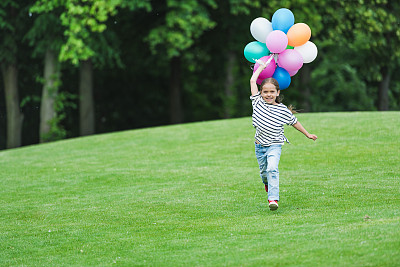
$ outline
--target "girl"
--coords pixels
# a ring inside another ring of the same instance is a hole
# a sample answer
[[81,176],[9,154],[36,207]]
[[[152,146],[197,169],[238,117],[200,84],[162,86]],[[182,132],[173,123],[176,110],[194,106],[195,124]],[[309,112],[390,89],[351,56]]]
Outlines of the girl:
[[267,191],[270,211],[278,209],[279,193],[279,172],[278,168],[281,152],[281,148],[285,141],[289,143],[287,138],[284,135],[284,125],[291,125],[298,130],[303,133],[306,137],[315,141],[318,136],[309,134],[292,113],[284,104],[282,104],[279,98],[280,91],[278,82],[273,78],[267,78],[260,85],[261,89],[259,93],[258,87],[256,82],[261,71],[269,64],[262,61],[257,60],[260,66],[253,74],[250,80],[251,92],[251,98],[253,109],[252,122],[256,130],[255,137],[255,152],[260,170],[260,175]]

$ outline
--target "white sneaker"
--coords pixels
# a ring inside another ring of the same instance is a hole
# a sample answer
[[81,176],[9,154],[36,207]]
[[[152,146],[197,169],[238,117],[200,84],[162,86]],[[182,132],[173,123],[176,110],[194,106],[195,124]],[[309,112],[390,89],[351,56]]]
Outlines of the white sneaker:
[[270,210],[276,210],[278,209],[278,205],[277,201],[273,200],[269,200],[269,206]]

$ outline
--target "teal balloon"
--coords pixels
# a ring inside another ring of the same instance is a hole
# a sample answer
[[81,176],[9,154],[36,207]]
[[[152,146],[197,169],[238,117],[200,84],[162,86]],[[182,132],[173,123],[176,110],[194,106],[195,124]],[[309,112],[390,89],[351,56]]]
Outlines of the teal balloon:
[[267,56],[271,53],[270,52],[267,47],[265,43],[262,43],[257,41],[253,41],[246,45],[244,49],[244,55],[247,60],[253,63],[255,63],[255,59],[256,60],[262,57]]
[[280,30],[284,32],[285,33],[287,33],[290,28],[294,25],[294,21],[295,21],[293,13],[288,9],[286,8],[283,8],[279,9],[273,14],[271,22],[272,22],[272,26],[273,30]]
[[278,81],[280,89],[281,90],[288,88],[291,82],[291,77],[287,70],[281,67],[277,67],[272,77]]

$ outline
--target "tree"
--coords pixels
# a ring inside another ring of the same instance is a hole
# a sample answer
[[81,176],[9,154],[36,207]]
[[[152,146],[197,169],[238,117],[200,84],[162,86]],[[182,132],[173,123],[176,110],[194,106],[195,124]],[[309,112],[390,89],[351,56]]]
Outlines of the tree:
[[[106,23],[109,17],[117,14],[119,8],[128,8],[132,10],[139,8],[145,8],[149,11],[151,7],[149,1],[132,1],[126,0],[108,1],[104,0],[98,1],[89,1],[79,2],[72,0],[68,0],[61,2],[57,1],[39,0],[32,10],[40,13],[44,13],[52,11],[56,9],[61,9],[60,19],[62,24],[65,28],[64,33],[67,39],[61,46],[59,56],[59,61],[69,61],[74,65],[80,65],[80,106],[80,131],[81,135],[87,135],[95,133],[95,123],[93,91],[93,63],[101,66],[101,62],[106,62],[105,58],[114,59],[119,63],[119,55],[114,51],[111,53],[101,54],[100,51],[105,50],[112,50],[105,41],[104,37],[97,34],[104,32],[107,28]],[[104,46],[99,48],[99,44]]]
[[[374,93],[376,101],[376,106],[378,110],[388,110],[389,106],[389,92],[391,84],[392,75],[395,69],[400,66],[400,52],[397,48],[400,44],[400,31],[398,26],[400,23],[400,18],[398,15],[400,11],[400,5],[397,1],[377,0],[368,1],[358,0],[360,1],[339,2],[335,3],[336,9],[330,9],[331,15],[337,21],[330,31],[330,38],[337,43],[346,43],[347,47],[352,53],[353,56],[345,59],[358,67],[359,73],[368,84],[368,85],[376,90],[370,93]],[[340,9],[342,12],[335,12]]]
[[22,140],[21,138],[22,132],[23,115],[20,108],[20,102],[18,82],[18,50],[19,50],[29,22],[28,10],[30,1],[18,1],[6,0],[0,2],[0,34],[1,38],[0,49],[0,57],[1,69],[4,82],[5,95],[7,118],[7,139],[6,148],[13,148],[21,146]]
[[[377,106],[378,110],[389,110],[389,91],[393,73],[400,65],[400,52],[397,48],[400,44],[400,31],[398,25],[400,25],[400,3],[396,1],[377,1],[371,6],[364,5],[359,10],[364,22],[367,22],[358,24],[360,36],[357,39],[357,48],[363,52],[369,51],[367,60],[373,64],[376,63],[376,68],[377,74],[372,76],[372,81],[378,82],[378,100]],[[361,66],[366,67],[363,63]]]
[[[241,60],[242,54],[238,54],[237,51],[241,51],[248,40],[250,23],[255,17],[260,16],[261,10],[261,5],[260,1],[246,1],[248,0],[220,2],[218,8],[214,12],[213,17],[217,23],[215,30],[216,34],[214,41],[221,51],[221,56],[219,64],[225,71],[220,71],[219,75],[223,76],[223,90],[221,90],[221,94],[223,109],[221,113],[224,118],[229,118],[234,117],[239,114],[237,106],[240,101],[241,96],[238,92],[243,90],[238,78],[240,70],[237,66]],[[238,34],[239,30],[243,34]]]
[[166,0],[166,6],[160,5],[153,8],[163,14],[162,18],[155,27],[150,32],[147,39],[154,54],[164,54],[169,63],[170,78],[169,85],[170,123],[179,123],[183,122],[184,117],[182,105],[182,93],[181,82],[182,62],[182,54],[190,48],[194,43],[204,32],[213,28],[217,24],[210,20],[209,13],[206,7],[217,8],[217,4],[212,0],[201,1],[193,0],[183,2],[176,0]]
[[[64,41],[62,36],[63,30],[62,26],[58,18],[60,10],[53,10],[50,12],[40,13],[41,8],[45,9],[46,5],[39,7],[36,5],[29,10],[34,13],[34,24],[26,36],[30,43],[34,48],[34,56],[44,58],[44,63],[43,78],[39,79],[43,84],[40,112],[40,121],[39,134],[40,142],[50,141],[65,138],[65,131],[60,125],[61,117],[57,116],[58,110],[56,110],[57,98],[59,95],[59,89],[61,82],[61,66],[58,57],[61,45]],[[37,13],[40,15],[35,15]]]

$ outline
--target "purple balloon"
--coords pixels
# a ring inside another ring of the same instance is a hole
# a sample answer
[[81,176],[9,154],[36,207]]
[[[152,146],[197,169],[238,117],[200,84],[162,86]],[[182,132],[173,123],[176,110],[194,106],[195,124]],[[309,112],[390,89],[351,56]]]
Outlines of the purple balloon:
[[292,49],[288,49],[283,52],[279,54],[278,61],[278,66],[282,67],[288,71],[294,71],[298,70],[302,67],[303,63],[303,59],[301,55],[298,51]]
[[271,53],[280,53],[285,50],[288,44],[288,38],[286,34],[283,31],[279,30],[275,30],[268,34],[266,41],[267,48],[269,49]]
[[[259,78],[260,79],[264,80],[264,79],[272,77],[273,73],[274,74],[276,67],[276,63],[274,59],[275,58],[273,58],[267,67],[263,69],[264,70],[260,73]],[[274,57],[272,55],[270,56],[265,56],[259,59],[265,62],[267,62],[268,61],[270,57]],[[254,72],[258,69],[259,65],[257,62],[254,66]]]

